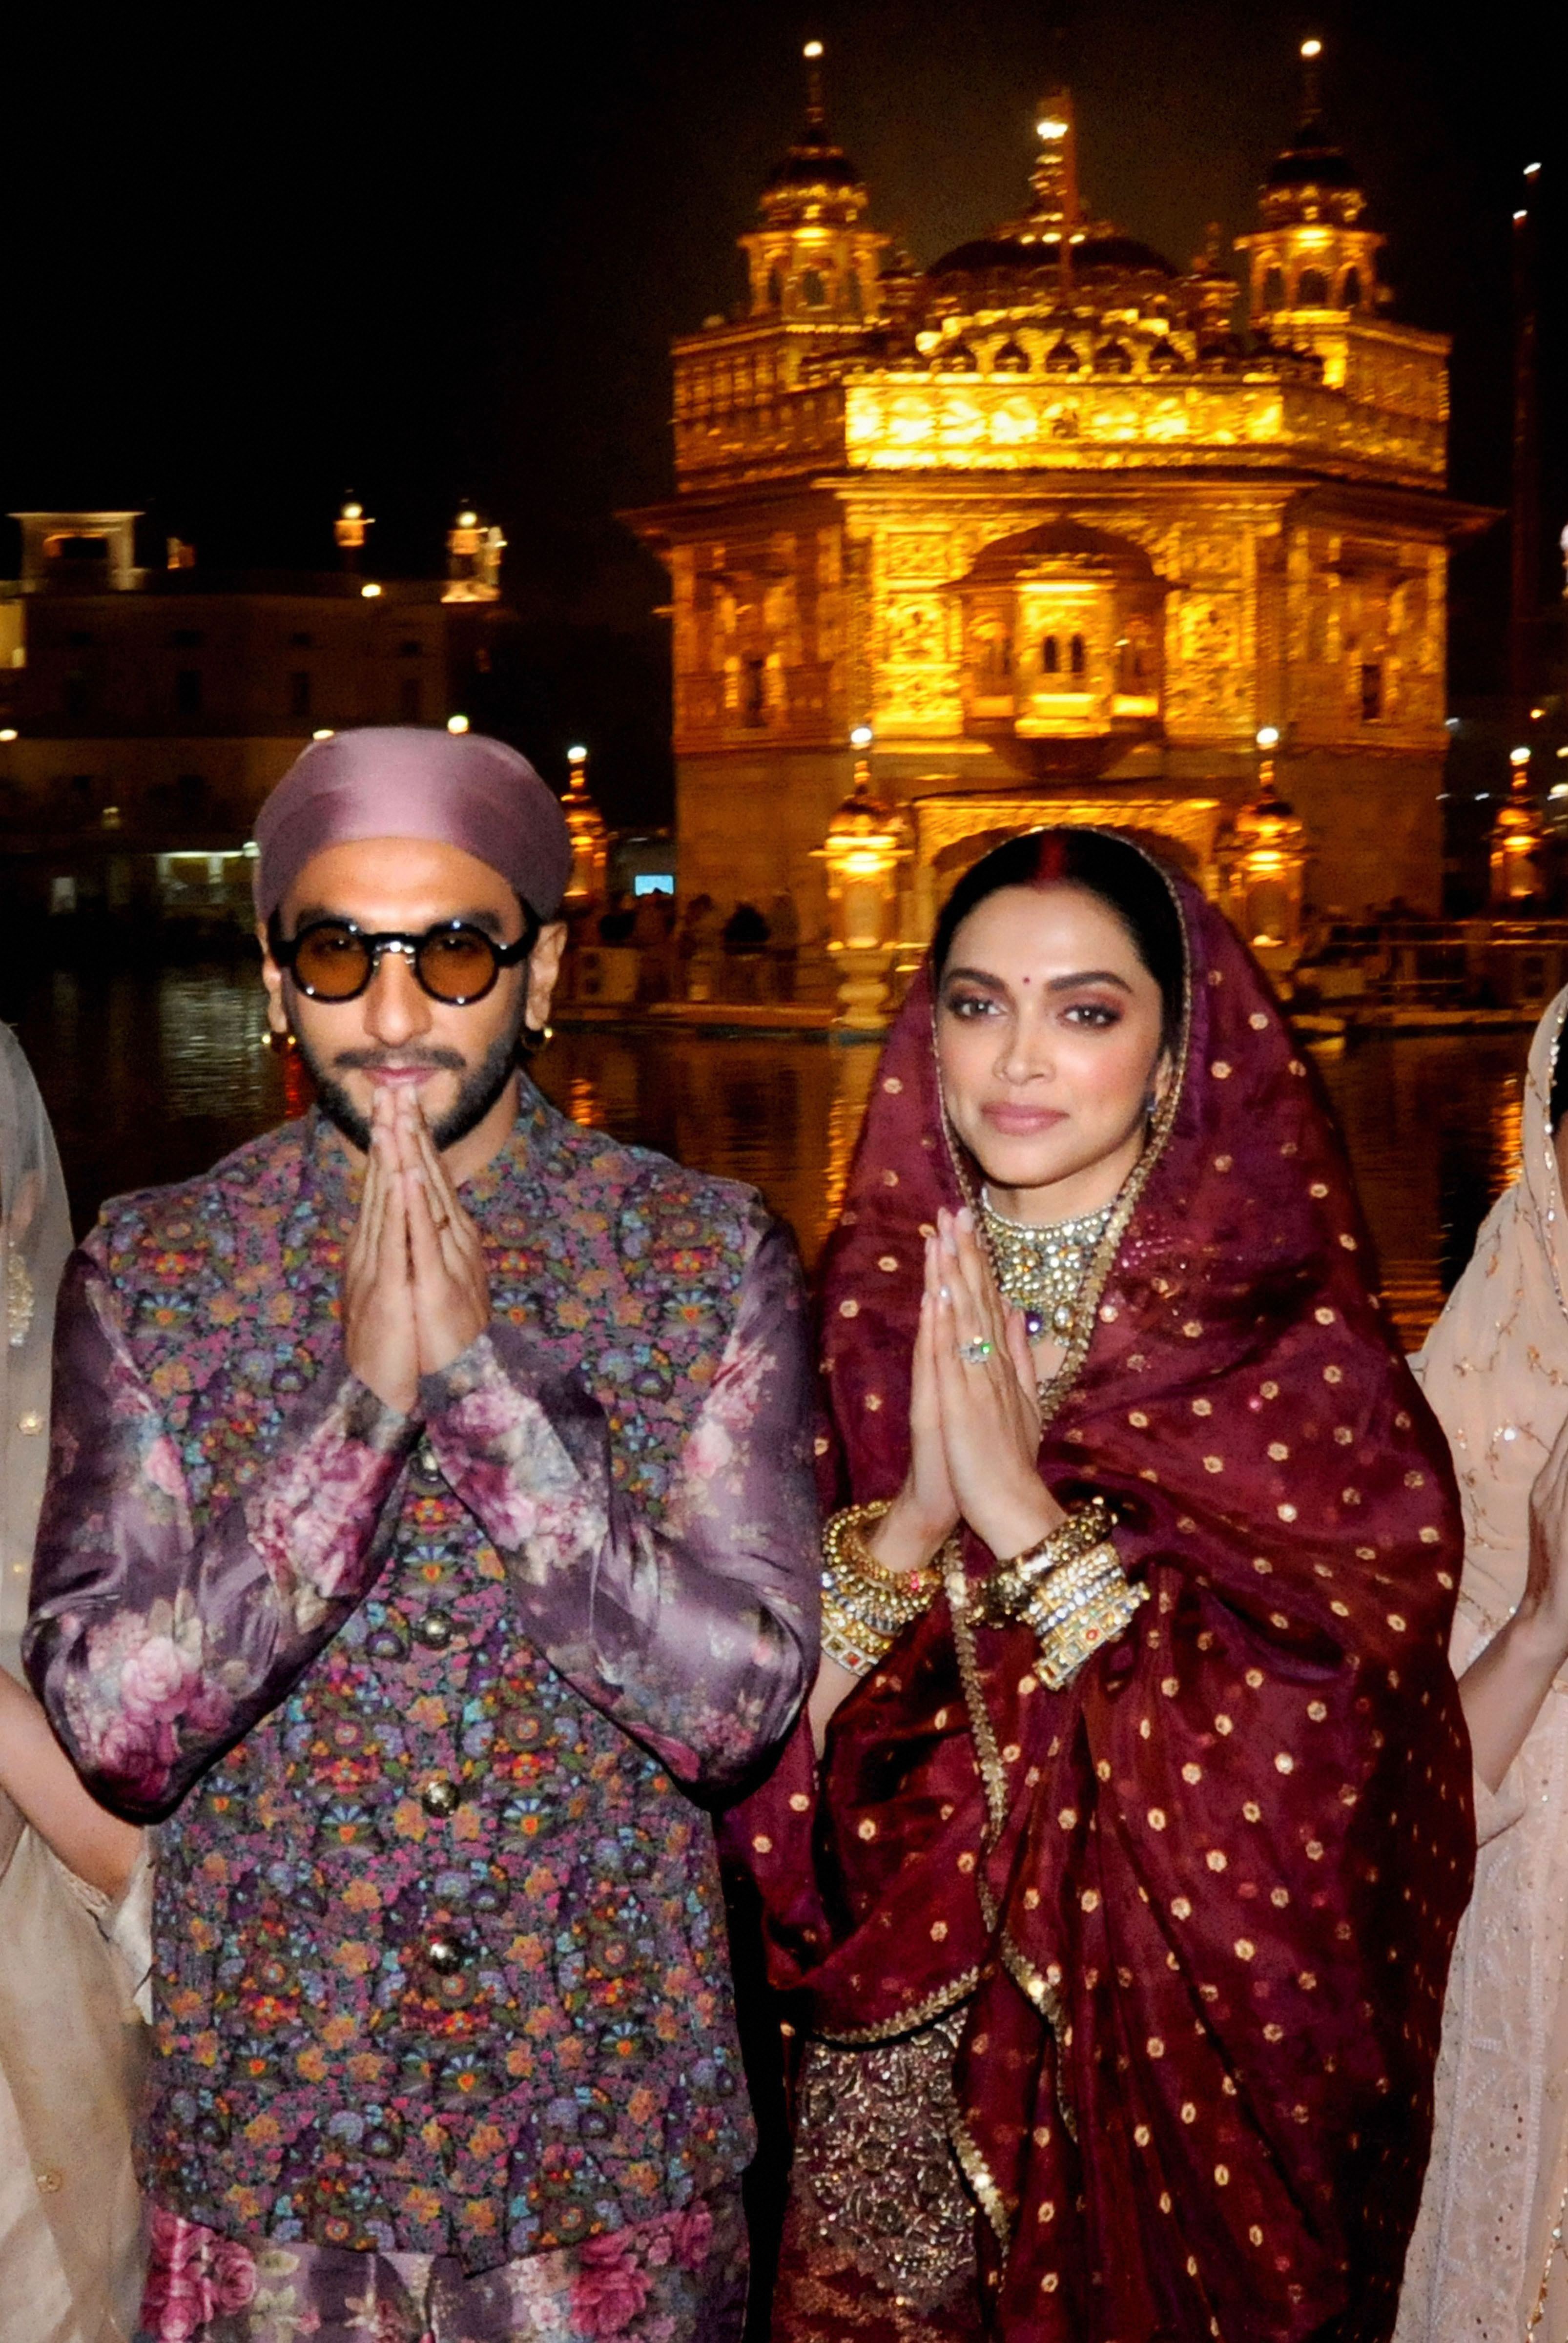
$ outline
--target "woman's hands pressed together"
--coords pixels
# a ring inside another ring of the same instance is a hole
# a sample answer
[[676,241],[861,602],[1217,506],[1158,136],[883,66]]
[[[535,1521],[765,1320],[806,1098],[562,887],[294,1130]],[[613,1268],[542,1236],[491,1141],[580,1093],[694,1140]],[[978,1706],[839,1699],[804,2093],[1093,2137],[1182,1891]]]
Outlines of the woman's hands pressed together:
[[397,1087],[378,1091],[372,1110],[372,1133],[360,1213],[344,1261],[343,1309],[346,1350],[350,1368],[386,1404],[403,1415],[416,1413],[419,1377],[449,1366],[489,1324],[489,1283],[477,1230],[458,1198],[412,1091]]
[[910,1411],[911,1460],[905,1483],[869,1542],[877,1559],[888,1569],[910,1570],[928,1563],[960,1518],[1003,1561],[1023,1551],[1060,1525],[1065,1517],[1038,1475],[1040,1414],[1034,1363],[1020,1312],[1003,1303],[968,1207],[956,1213],[939,1212],[937,1232],[926,1240],[924,1285],[912,1366]]

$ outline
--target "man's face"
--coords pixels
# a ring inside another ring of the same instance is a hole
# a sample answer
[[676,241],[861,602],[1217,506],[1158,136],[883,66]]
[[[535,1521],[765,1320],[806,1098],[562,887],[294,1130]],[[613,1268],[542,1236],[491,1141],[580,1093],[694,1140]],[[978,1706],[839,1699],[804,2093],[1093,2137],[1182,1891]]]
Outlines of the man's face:
[[[312,1001],[273,960],[263,933],[264,970],[274,1031],[293,1030],[327,1117],[358,1151],[368,1150],[373,1101],[380,1088],[412,1088],[439,1147],[450,1150],[483,1122],[508,1090],[519,1028],[545,1024],[566,931],[558,922],[543,930],[528,963],[500,971],[493,990],[466,1007],[442,1003],[424,991],[406,954],[384,952],[366,990],[351,1001]],[[308,862],[279,908],[279,923],[286,940],[317,919],[348,920],[364,932],[419,936],[434,926],[459,920],[505,945],[523,934],[522,909],[508,880],[484,862],[452,845],[417,840],[387,839],[356,841],[329,848]]]

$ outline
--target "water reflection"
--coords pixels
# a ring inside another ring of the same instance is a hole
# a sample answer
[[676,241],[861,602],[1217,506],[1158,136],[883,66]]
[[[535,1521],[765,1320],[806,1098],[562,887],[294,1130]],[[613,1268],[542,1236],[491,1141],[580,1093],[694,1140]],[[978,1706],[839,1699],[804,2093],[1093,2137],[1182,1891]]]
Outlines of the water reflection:
[[[191,1175],[279,1119],[286,1111],[282,1061],[266,1049],[262,992],[252,970],[214,967],[106,976],[55,972],[5,1004],[36,1071],[58,1134],[77,1228],[87,1226],[105,1195]],[[875,1048],[813,1041],[626,1034],[598,1029],[560,1031],[537,1068],[542,1086],[574,1119],[757,1186],[795,1228],[808,1263],[814,1262],[839,1204],[875,1067]],[[1407,1341],[1417,1341],[1468,1256],[1480,1219],[1517,1168],[1527,1032],[1377,1040],[1320,1054],[1321,1072],[1342,1127],[1379,1253],[1385,1293]]]
[[1493,1202],[1517,1173],[1520,1152],[1523,1076],[1530,1034],[1514,1031],[1369,1040],[1356,1048],[1319,1054],[1322,1073],[1342,1128],[1377,1249],[1382,1289],[1392,1316],[1412,1345],[1425,1331],[1471,1254],[1477,1228]]
[[536,1068],[540,1085],[572,1117],[702,1168],[756,1185],[794,1228],[808,1262],[814,1262],[840,1201],[877,1059],[873,1047],[754,1038],[702,1038],[681,1034],[621,1035],[603,1028],[560,1031]]

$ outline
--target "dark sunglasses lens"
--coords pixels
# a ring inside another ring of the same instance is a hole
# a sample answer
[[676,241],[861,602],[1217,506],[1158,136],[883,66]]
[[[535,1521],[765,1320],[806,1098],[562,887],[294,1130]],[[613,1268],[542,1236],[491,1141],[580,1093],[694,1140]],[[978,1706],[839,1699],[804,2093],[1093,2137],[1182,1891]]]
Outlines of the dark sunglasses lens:
[[499,970],[490,941],[477,930],[458,928],[426,936],[417,949],[417,964],[419,979],[432,997],[448,1004],[461,1005],[484,996],[493,985]]
[[334,921],[308,928],[297,940],[294,962],[294,976],[300,989],[312,998],[341,1001],[355,997],[365,988],[371,971],[371,956],[363,940],[349,927]]

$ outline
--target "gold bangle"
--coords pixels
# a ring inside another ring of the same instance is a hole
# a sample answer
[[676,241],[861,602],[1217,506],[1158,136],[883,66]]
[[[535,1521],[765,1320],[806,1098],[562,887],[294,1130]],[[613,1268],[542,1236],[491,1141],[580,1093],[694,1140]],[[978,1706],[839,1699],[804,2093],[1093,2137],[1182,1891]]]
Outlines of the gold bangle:
[[1035,1593],[1108,1543],[1112,1517],[1105,1500],[1097,1496],[1072,1511],[1061,1525],[1033,1545],[1000,1565],[981,1584],[974,1612],[980,1624],[998,1625],[1029,1614]]
[[864,1674],[879,1661],[895,1640],[928,1609],[943,1584],[939,1572],[928,1569],[898,1574],[875,1562],[865,1544],[862,1524],[880,1519],[890,1508],[886,1500],[872,1504],[846,1508],[829,1517],[823,1529],[821,1570],[823,1649],[828,1656],[857,1674]]
[[1118,1572],[1069,1618],[1040,1637],[1037,1664],[1041,1679],[1050,1690],[1064,1689],[1095,1651],[1121,1637],[1150,1594],[1145,1584],[1131,1584]]
[[821,1610],[821,1648],[823,1655],[857,1676],[863,1676],[879,1664],[894,1638],[866,1630],[865,1624],[849,1614],[829,1594],[824,1593]]
[[1050,1690],[1064,1689],[1091,1654],[1123,1633],[1150,1592],[1145,1584],[1130,1584],[1109,1532],[1113,1519],[1106,1501],[1097,1496],[1073,1512],[1060,1528],[995,1571],[980,1587],[973,1611],[980,1624],[999,1626],[1017,1620],[1033,1627],[1038,1640],[1040,1675]]
[[864,1539],[863,1524],[881,1519],[890,1508],[887,1500],[873,1504],[846,1508],[829,1517],[822,1534],[824,1584],[830,1575],[840,1594],[869,1603],[873,1608],[891,1606],[912,1616],[928,1605],[941,1587],[940,1573],[924,1567],[903,1573],[892,1571],[874,1560]]
[[1107,1538],[1113,1523],[1111,1510],[1105,1499],[1097,1495],[1069,1512],[1062,1524],[1018,1554],[999,1564],[999,1572],[1027,1572],[1036,1577],[1065,1562],[1073,1560]]

